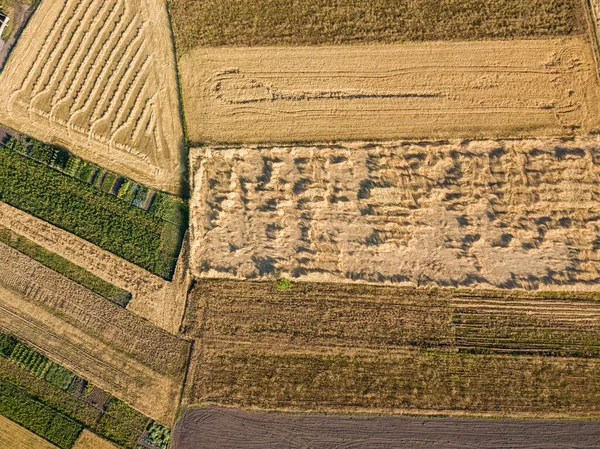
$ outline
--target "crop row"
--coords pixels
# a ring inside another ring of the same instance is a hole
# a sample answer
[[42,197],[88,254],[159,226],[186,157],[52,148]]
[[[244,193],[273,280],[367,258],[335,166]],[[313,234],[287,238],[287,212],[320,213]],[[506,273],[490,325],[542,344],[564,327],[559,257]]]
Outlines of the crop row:
[[166,279],[172,278],[187,223],[187,206],[162,193],[156,195],[148,212],[134,206],[85,182],[57,170],[9,148],[1,147],[0,152],[0,200],[91,242]]
[[[32,420],[37,419],[34,413],[40,413],[46,410],[70,423],[76,424],[80,431],[84,427],[125,448],[135,448],[142,437],[149,447],[166,448],[170,433],[169,429],[155,422],[118,399],[101,390],[35,351],[13,337],[5,334],[0,334],[0,353],[5,357],[0,357],[0,390],[2,385],[20,392],[21,397],[33,397],[38,405],[32,411]],[[5,413],[0,404],[0,413],[15,421],[61,447],[70,448],[75,440],[66,439],[62,443],[51,433],[52,429],[44,430],[43,426],[23,420],[13,419],[10,410]]]
[[15,233],[8,229],[0,226],[0,242],[4,243],[37,261],[49,268],[111,301],[125,308],[131,299],[131,293],[117,287],[101,279],[84,269],[64,258],[43,248],[32,241]]

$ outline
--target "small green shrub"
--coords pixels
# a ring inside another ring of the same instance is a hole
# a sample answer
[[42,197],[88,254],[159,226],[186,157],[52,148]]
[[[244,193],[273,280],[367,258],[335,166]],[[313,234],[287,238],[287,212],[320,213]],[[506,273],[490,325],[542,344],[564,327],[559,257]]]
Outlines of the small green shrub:
[[13,337],[9,335],[4,334],[0,334],[0,355],[7,357],[7,358],[11,356],[17,344],[17,340]]
[[280,292],[290,289],[293,286],[292,281],[286,278],[281,278],[277,280],[277,290]]

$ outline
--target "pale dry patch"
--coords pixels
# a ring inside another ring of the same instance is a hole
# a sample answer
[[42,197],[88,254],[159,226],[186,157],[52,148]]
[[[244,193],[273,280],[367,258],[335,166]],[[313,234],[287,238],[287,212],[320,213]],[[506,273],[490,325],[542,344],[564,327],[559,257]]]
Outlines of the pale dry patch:
[[0,415],[0,448],[11,449],[58,449],[56,446],[10,420]]
[[557,290],[596,290],[600,274],[598,189],[597,180],[600,175],[600,156],[596,140],[567,142],[527,140],[523,141],[476,141],[468,143],[434,144],[400,143],[262,147],[210,148],[195,151],[193,199],[191,203],[192,269],[195,276],[257,279],[284,276],[302,280],[384,282],[410,285],[471,286]]
[[58,254],[92,273],[100,278],[132,293],[132,299],[128,304],[127,309],[173,334],[177,334],[183,316],[187,286],[187,270],[183,267],[188,265],[182,251],[173,282],[169,282],[86,241],[50,224],[23,212],[5,203],[0,202],[0,224],[29,239],[48,250]]
[[198,48],[182,57],[180,67],[190,139],[195,142],[281,142],[402,138],[413,139],[483,138],[557,136],[586,133],[597,127],[599,91],[591,48],[583,37],[558,39],[475,42],[440,42],[377,46],[270,48]]
[[183,165],[184,145],[176,77],[175,59],[166,4],[159,0],[125,0],[93,1],[47,0],[40,5],[20,39],[0,79],[0,94],[4,100],[0,109],[0,122],[39,139],[66,147],[82,157],[156,188],[174,193],[179,193]]
[[72,449],[117,449],[117,447],[109,442],[91,432],[87,430],[84,430],[78,439]]

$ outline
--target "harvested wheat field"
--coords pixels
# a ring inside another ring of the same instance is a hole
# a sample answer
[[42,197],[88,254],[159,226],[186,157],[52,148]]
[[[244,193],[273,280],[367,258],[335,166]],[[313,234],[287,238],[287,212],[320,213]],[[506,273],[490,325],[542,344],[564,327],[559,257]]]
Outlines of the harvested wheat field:
[[2,416],[0,416],[0,449],[57,449],[57,447],[49,442],[17,424]]
[[283,276],[302,280],[388,282],[421,286],[475,286],[553,290],[597,290],[600,275],[598,210],[600,162],[597,141],[481,141],[447,143],[401,143],[304,146],[209,148],[194,152],[194,193],[191,208],[192,247],[191,256],[193,273],[199,277],[223,277],[255,279]]
[[280,142],[401,138],[416,139],[479,138],[560,136],[586,133],[599,127],[598,110],[599,90],[591,48],[583,37],[561,39],[435,43],[419,43],[383,46],[270,48],[199,48],[181,57],[180,66],[189,136],[193,142]]
[[315,447],[324,448],[414,448],[441,449],[469,447],[495,449],[502,447],[529,449],[544,447],[561,447],[595,448],[600,445],[600,424],[591,422],[549,421],[511,421],[440,419],[433,420],[395,417],[370,418],[353,416],[332,416],[281,414],[242,411],[228,408],[208,407],[189,411],[175,427],[174,438],[174,449],[228,449],[240,447],[267,449]]
[[0,93],[4,100],[0,112],[0,122],[41,140],[66,147],[80,156],[153,187],[179,194],[185,154],[176,76],[175,59],[166,4],[158,0],[139,1],[128,0],[92,1],[45,0],[41,3],[24,32],[0,78]]
[[166,423],[173,421],[182,384],[188,352],[187,343],[60,275],[13,249],[0,243],[0,310],[0,328],[16,336],[64,366],[85,377],[103,389],[122,399],[148,416]]
[[278,291],[273,282],[199,280],[190,295],[183,329],[184,335],[195,340],[184,400],[187,405],[215,404],[251,408],[298,411],[380,413],[404,413],[528,417],[598,418],[600,414],[600,395],[596,388],[600,363],[598,335],[600,303],[597,296],[586,294],[563,294],[461,290],[400,288],[365,285],[297,283],[285,291]]

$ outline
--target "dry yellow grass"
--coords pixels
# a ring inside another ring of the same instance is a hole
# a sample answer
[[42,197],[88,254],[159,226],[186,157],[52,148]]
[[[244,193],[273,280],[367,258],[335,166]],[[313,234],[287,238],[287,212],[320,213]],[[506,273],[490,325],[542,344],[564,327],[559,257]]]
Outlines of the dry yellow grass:
[[183,131],[180,116],[174,54],[166,4],[160,0],[138,1],[134,0],[84,1],[48,0],[42,2],[25,30],[0,78],[0,94],[4,100],[0,109],[0,122],[39,139],[67,147],[82,157],[154,187],[174,193],[179,193],[184,153]]
[[598,337],[600,304],[597,295],[404,288],[353,284],[295,283],[290,290],[278,292],[274,282],[241,282],[221,280],[199,280],[189,297],[183,333],[195,341],[186,387],[185,401],[189,404],[217,403],[226,405],[298,411],[381,413],[435,413],[529,417],[600,417],[600,395],[597,388],[600,351]]
[[117,447],[109,442],[89,431],[88,430],[84,430],[78,439],[72,449],[117,449]]
[[305,280],[391,282],[410,285],[471,286],[557,290],[598,290],[600,267],[597,236],[599,226],[596,181],[600,173],[597,139],[568,141],[482,141],[427,144],[396,143],[305,146],[206,148],[197,151],[193,160],[194,188],[191,209],[192,270],[196,276],[260,279],[281,276]]
[[52,252],[56,253],[87,270],[102,279],[132,293],[132,299],[128,304],[127,309],[173,334],[178,332],[184,310],[187,285],[187,268],[186,250],[182,251],[173,282],[169,282],[78,237],[0,201],[0,225],[10,229]]
[[382,46],[275,48],[199,48],[181,57],[180,66],[189,136],[193,142],[252,142],[307,141],[405,138],[414,139],[560,136],[585,133],[597,127],[599,92],[591,48],[583,37],[560,39],[445,43],[441,42]]
[[0,449],[57,449],[57,447],[31,432],[8,419],[0,415]]

